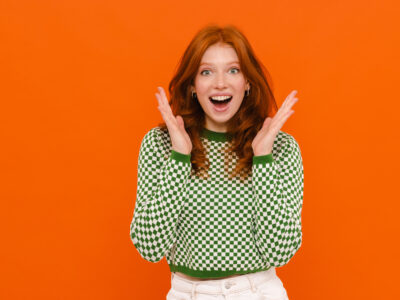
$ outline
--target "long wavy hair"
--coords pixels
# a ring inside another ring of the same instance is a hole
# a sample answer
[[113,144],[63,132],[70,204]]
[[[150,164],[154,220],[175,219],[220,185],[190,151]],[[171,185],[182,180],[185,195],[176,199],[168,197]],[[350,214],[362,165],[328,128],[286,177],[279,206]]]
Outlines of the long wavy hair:
[[[266,118],[273,115],[278,110],[272,90],[272,82],[270,74],[261,62],[257,59],[251,46],[246,37],[241,33],[237,27],[230,25],[223,27],[211,24],[205,27],[198,32],[192,40],[181,58],[176,71],[169,85],[170,98],[169,103],[174,116],[180,115],[184,121],[185,128],[192,141],[192,150],[191,155],[192,173],[204,179],[208,178],[209,161],[206,156],[205,149],[200,139],[202,131],[205,125],[205,114],[197,98],[192,98],[190,85],[193,85],[204,52],[212,45],[219,43],[227,44],[234,48],[238,56],[241,70],[250,85],[250,93],[244,98],[238,111],[227,123],[227,132],[232,138],[224,149],[225,173],[232,179],[239,174],[241,182],[248,177],[252,169],[253,150],[251,145],[254,138],[262,126]],[[228,165],[235,154],[238,160],[234,172],[229,172]],[[167,124],[163,122],[157,125],[164,131],[168,131]]]

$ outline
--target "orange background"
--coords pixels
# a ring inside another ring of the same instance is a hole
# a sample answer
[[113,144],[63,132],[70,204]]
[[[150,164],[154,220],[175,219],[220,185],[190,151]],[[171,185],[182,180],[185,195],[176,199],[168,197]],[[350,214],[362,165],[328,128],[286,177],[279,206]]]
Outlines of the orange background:
[[4,0],[0,2],[1,184],[1,258],[0,299],[164,299],[170,287],[170,273],[165,259],[155,265],[142,259],[130,240],[129,231],[136,196],[137,164],[140,143],[145,133],[162,120],[155,95],[157,86],[167,87],[181,55],[196,32],[209,23],[234,24],[242,30],[271,74],[279,107],[291,90],[297,89],[299,101],[294,105],[295,112],[281,129],[295,137],[301,148],[304,166],[303,245],[288,265],[276,269],[292,300],[369,299],[394,299],[398,294],[399,246],[399,198],[398,194],[399,142],[398,92],[399,82],[399,14],[397,1],[208,1],[199,2],[175,1],[144,2],[139,4],[134,1],[16,1]]

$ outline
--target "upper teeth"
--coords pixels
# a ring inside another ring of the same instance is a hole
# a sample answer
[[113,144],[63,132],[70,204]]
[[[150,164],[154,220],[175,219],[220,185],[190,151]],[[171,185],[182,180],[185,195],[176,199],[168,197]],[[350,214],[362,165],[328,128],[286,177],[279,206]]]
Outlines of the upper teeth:
[[218,100],[220,101],[225,100],[231,98],[231,96],[215,96],[210,98],[213,100]]

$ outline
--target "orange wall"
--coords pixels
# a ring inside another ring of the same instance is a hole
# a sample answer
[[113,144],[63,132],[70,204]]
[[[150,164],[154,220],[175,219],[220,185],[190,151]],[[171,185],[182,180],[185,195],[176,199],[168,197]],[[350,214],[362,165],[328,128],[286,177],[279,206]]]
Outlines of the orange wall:
[[170,274],[166,260],[153,264],[142,259],[130,240],[129,229],[135,201],[138,151],[143,135],[162,120],[155,95],[158,84],[166,88],[182,53],[197,30],[211,22],[236,25],[245,33],[259,57],[271,72],[279,107],[290,90],[297,89],[299,102],[294,105],[295,114],[291,116],[282,129],[295,137],[302,150],[305,179],[303,213],[303,245],[287,266],[276,269],[292,300],[395,299],[399,266],[398,225],[399,198],[397,189],[399,164],[398,70],[399,36],[398,5],[396,1],[213,1],[189,2],[184,0],[135,3],[131,1],[17,1],[3,0],[0,4],[0,54],[1,210],[0,299],[164,299],[170,287]]

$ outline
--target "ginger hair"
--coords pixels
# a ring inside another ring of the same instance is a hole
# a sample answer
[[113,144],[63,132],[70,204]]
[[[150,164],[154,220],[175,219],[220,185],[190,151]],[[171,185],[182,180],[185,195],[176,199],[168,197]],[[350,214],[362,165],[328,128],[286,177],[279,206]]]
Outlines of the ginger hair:
[[[241,71],[250,84],[250,94],[244,98],[238,111],[227,123],[227,133],[233,137],[224,149],[225,171],[231,179],[238,175],[242,181],[251,173],[253,150],[251,145],[254,138],[262,126],[266,118],[275,114],[278,109],[272,90],[272,82],[269,73],[262,63],[257,59],[251,46],[247,39],[236,26],[230,25],[223,27],[216,25],[208,25],[200,30],[194,37],[186,49],[180,60],[176,71],[169,85],[168,91],[170,95],[169,103],[174,116],[180,115],[183,119],[186,130],[191,139],[193,145],[191,155],[192,173],[204,179],[208,178],[209,161],[206,156],[205,149],[201,141],[200,134],[205,125],[205,114],[198,100],[193,99],[190,87],[193,83],[199,67],[204,52],[212,45],[219,43],[226,44],[234,48],[239,59]],[[230,173],[227,167],[229,162],[235,154],[238,158],[235,169]],[[167,124],[163,122],[158,125],[164,131],[168,131]]]

